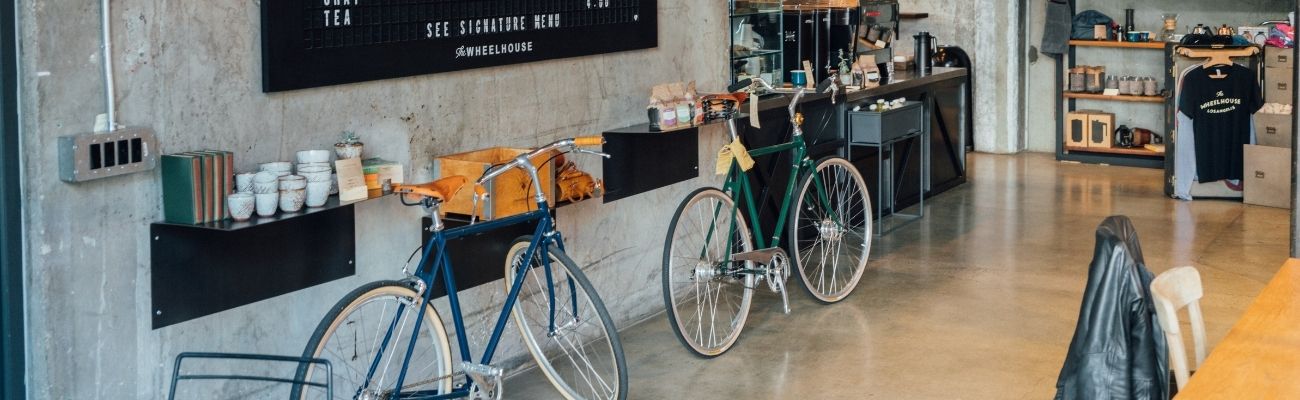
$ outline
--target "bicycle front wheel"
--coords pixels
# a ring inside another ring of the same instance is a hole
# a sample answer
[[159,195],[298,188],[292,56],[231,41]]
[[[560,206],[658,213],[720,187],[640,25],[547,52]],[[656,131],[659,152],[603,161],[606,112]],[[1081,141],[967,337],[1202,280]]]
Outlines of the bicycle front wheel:
[[[411,339],[416,341],[401,389],[402,396],[424,394],[448,394],[452,386],[452,358],[445,328],[435,309],[428,304],[424,305],[424,319],[417,334],[414,327],[422,300],[409,285],[395,281],[379,281],[362,286],[342,298],[324,317],[306,346],[303,356],[330,360],[332,365],[334,393],[328,394],[322,390],[295,388],[292,399],[321,399],[392,398]],[[306,381],[324,381],[311,375],[324,370],[313,366],[300,368],[298,379]]]
[[818,163],[817,168],[804,179],[795,206],[795,218],[788,225],[793,251],[792,256],[804,286],[815,298],[824,303],[835,303],[845,298],[854,290],[864,271],[870,252],[873,222],[871,205],[867,188],[859,170],[843,158],[827,158]]
[[753,251],[749,229],[732,199],[723,192],[716,189],[705,188],[692,193],[679,207],[671,221],[665,244],[662,273],[664,296],[669,322],[680,341],[695,354],[704,357],[715,357],[727,351],[736,341],[746,321],[755,284],[757,280],[752,262],[736,263],[731,259],[731,254]]
[[[588,279],[567,255],[554,246],[536,250],[530,261],[524,262],[532,236],[525,236],[516,240],[507,253],[507,262],[504,281],[507,291],[512,287],[520,268],[528,268],[512,313],[527,347],[548,380],[569,400],[626,399],[628,382],[625,357],[615,326],[602,301]],[[542,264],[543,254],[549,259],[549,274]]]

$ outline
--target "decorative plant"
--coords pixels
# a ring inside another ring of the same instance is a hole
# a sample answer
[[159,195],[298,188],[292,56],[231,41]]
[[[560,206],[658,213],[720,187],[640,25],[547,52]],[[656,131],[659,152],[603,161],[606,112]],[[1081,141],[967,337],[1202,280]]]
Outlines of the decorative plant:
[[850,59],[845,54],[844,49],[838,49],[838,56],[840,60],[839,65],[839,70],[842,74],[851,71],[850,63]]
[[344,131],[342,137],[342,143],[349,144],[355,144],[360,142],[358,135],[352,131]]

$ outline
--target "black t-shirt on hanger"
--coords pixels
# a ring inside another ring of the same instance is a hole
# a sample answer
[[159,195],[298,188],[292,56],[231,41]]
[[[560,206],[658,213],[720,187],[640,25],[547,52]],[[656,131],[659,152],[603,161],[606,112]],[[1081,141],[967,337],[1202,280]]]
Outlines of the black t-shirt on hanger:
[[[1250,139],[1253,114],[1263,107],[1262,92],[1255,71],[1240,65],[1234,64],[1195,69],[1187,74],[1182,83],[1182,91],[1178,109],[1194,121],[1197,173],[1199,182],[1212,182],[1227,179],[1243,179],[1243,145],[1250,144]],[[1211,76],[1225,73],[1227,77],[1216,79]]]

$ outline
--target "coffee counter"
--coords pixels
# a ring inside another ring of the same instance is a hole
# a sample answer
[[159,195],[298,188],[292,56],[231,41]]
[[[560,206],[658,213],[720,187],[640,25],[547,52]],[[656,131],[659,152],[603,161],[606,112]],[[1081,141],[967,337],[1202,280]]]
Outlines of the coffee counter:
[[[912,71],[897,71],[887,84],[874,88],[839,94],[832,104],[830,94],[805,94],[797,108],[805,115],[804,133],[810,145],[810,156],[815,159],[831,155],[851,157],[850,161],[863,173],[873,194],[882,189],[875,187],[876,159],[880,156],[876,150],[854,146],[850,152],[847,125],[848,113],[859,106],[864,110],[878,99],[891,100],[899,98],[921,102],[929,123],[920,146],[900,147],[904,152],[892,158],[886,153],[886,173],[894,173],[896,186],[886,189],[886,196],[896,195],[900,209],[917,204],[923,192],[930,197],[965,183],[967,138],[972,127],[972,116],[969,112],[968,74],[965,68],[934,68],[931,73],[922,75]],[[750,149],[789,140],[790,129],[787,111],[792,95],[781,94],[765,96],[758,100],[762,129],[747,127],[742,137]],[[759,160],[761,181],[753,183],[784,182],[783,167],[789,162],[778,155]],[[774,215],[779,210],[774,207],[766,207],[763,214]],[[780,192],[783,188],[775,187],[768,192]],[[779,196],[783,193],[769,193],[769,196]],[[915,179],[917,173],[922,175],[921,180]],[[894,211],[886,209],[884,213],[888,214]]]
[[[877,150],[854,146],[851,152],[847,127],[848,113],[858,106],[863,108],[879,99],[891,100],[901,98],[922,103],[928,123],[919,145],[899,146],[900,152],[891,156],[886,152],[885,169],[896,177],[892,188],[885,188],[887,195],[896,195],[899,209],[918,204],[922,193],[928,198],[965,183],[967,137],[972,125],[968,109],[968,77],[965,68],[935,68],[932,73],[924,75],[900,71],[886,84],[876,88],[838,94],[832,104],[831,94],[806,94],[796,108],[805,116],[803,129],[811,158],[818,159],[829,156],[851,156],[850,160],[862,173],[874,196],[881,188],[876,187],[877,159],[881,156]],[[618,194],[605,200],[612,201],[656,189],[688,177],[660,181],[649,176],[659,177],[661,168],[649,168],[637,163],[663,163],[662,155],[689,152],[704,141],[693,140],[699,129],[662,133],[649,131],[646,125],[605,132],[606,149],[655,147],[664,150],[653,156],[634,151],[627,151],[607,161],[604,167],[608,194]],[[745,118],[737,121],[743,143],[752,149],[788,142],[792,131],[787,112],[792,94],[773,94],[759,98],[758,113],[762,128],[753,128]],[[773,226],[785,188],[792,160],[787,152],[756,158],[757,166],[749,176],[754,188],[761,188],[758,196],[762,226]],[[690,165],[691,178],[700,174],[698,166]],[[703,152],[716,153],[717,149],[699,148]],[[891,214],[893,210],[884,209],[883,214]],[[748,104],[740,107],[748,111]]]

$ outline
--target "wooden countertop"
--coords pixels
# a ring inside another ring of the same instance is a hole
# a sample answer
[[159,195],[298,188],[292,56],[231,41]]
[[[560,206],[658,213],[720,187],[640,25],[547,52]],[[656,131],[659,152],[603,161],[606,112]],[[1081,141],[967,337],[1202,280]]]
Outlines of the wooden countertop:
[[1223,341],[1212,350],[1205,363],[1192,377],[1176,399],[1300,399],[1300,304],[1300,260],[1292,259],[1286,263],[1235,325]]

